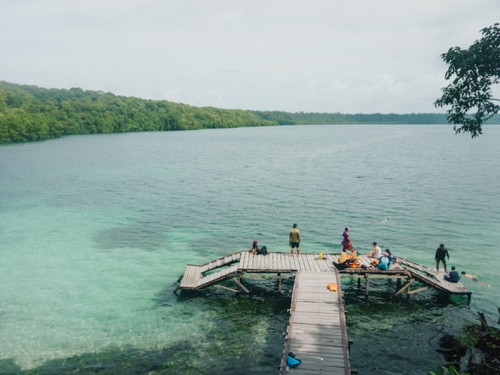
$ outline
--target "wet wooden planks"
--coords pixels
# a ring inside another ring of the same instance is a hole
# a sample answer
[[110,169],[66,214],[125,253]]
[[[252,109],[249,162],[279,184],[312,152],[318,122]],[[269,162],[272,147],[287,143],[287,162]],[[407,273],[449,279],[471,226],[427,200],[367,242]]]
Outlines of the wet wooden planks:
[[198,265],[194,265],[188,264],[185,271],[180,284],[178,288],[185,289],[196,289],[200,278],[201,278],[201,267]]
[[[288,373],[300,375],[321,374],[350,374],[348,346],[343,305],[340,292],[340,285],[338,281],[337,272],[325,272],[304,271],[297,273],[293,293],[290,321],[287,333],[281,369],[281,374],[286,374],[286,361],[289,351],[293,352],[302,362],[298,367],[290,369]],[[328,283],[336,283],[339,291],[333,292],[327,289]]]

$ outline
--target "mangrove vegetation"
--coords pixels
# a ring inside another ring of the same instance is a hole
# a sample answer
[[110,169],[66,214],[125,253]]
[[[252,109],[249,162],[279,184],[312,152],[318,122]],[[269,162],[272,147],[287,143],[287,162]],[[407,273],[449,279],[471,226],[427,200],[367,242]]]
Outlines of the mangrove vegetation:
[[307,124],[447,124],[446,116],[441,114],[360,114],[322,113],[293,113],[274,111],[259,111],[224,109],[209,107],[198,107],[161,100],[149,100],[132,97],[119,96],[101,91],[87,91],[80,88],[62,89],[49,89],[0,81],[0,143],[24,142],[51,139],[71,135],[155,131],[186,130],[259,126]]

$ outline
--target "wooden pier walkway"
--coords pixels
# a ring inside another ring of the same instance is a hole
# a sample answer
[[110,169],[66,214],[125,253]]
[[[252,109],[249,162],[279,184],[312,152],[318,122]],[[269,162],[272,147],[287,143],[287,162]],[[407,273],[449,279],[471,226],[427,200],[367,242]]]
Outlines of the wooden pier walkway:
[[[212,285],[232,291],[250,293],[240,280],[250,273],[255,277],[272,277],[268,274],[276,274],[280,287],[283,274],[291,274],[295,276],[294,288],[292,298],[291,315],[284,346],[283,357],[280,368],[281,374],[285,374],[288,351],[294,352],[303,363],[290,371],[298,375],[317,374],[350,374],[348,346],[344,310],[341,292],[341,278],[358,278],[358,288],[364,279],[367,296],[369,292],[370,280],[394,278],[398,280],[398,288],[396,295],[404,293],[408,296],[426,291],[431,287],[450,294],[466,295],[470,304],[471,292],[461,283],[451,283],[444,280],[443,273],[437,274],[431,269],[411,261],[398,257],[396,262],[389,270],[383,271],[371,266],[372,259],[365,255],[359,256],[359,261],[363,267],[337,271],[332,262],[337,260],[338,255],[328,254],[321,260],[317,254],[306,254],[291,256],[289,252],[284,253],[272,252],[267,255],[256,255],[247,251],[240,251],[202,265],[188,264],[178,288],[182,290],[198,290]],[[217,284],[226,279],[233,279],[237,289]],[[337,283],[337,292],[332,292],[326,288],[329,283]],[[415,281],[425,285],[412,290]],[[400,285],[400,279],[405,279],[405,285]]]
[[[286,337],[280,369],[280,374],[292,373],[298,375],[326,374],[337,375],[347,375],[351,373],[349,360],[348,343],[343,305],[340,285],[338,276],[338,272],[320,272],[302,271],[297,274],[294,285],[289,324]],[[287,360],[289,352],[293,352],[303,362],[297,367],[287,373]],[[337,284],[337,291],[327,289],[327,284]]]
[[[337,260],[338,255],[328,254],[321,260],[317,254],[304,254],[291,257],[289,253],[271,252],[266,256],[253,254],[247,251],[240,251],[202,265],[188,264],[178,288],[196,290],[215,284],[223,280],[235,277],[237,279],[247,273],[295,273],[304,271],[317,272],[331,272],[335,270],[332,262]],[[341,277],[364,279],[367,283],[367,293],[369,279],[384,278],[408,279],[403,290],[398,290],[398,294],[405,292],[410,295],[422,292],[431,287],[450,294],[461,295],[467,295],[470,303],[471,292],[461,283],[452,283],[445,281],[443,272],[436,274],[434,270],[406,259],[398,257],[396,263],[386,272],[370,266],[372,259],[365,255],[360,255],[359,260],[365,268],[350,268],[340,271]],[[416,280],[426,285],[416,290],[411,290],[411,286]]]

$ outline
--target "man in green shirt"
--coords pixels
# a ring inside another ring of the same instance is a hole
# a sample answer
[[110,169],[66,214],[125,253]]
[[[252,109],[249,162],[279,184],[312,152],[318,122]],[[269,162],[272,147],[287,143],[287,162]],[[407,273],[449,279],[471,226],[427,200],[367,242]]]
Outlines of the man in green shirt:
[[290,232],[289,237],[289,241],[291,249],[291,253],[292,257],[294,253],[294,248],[297,248],[297,254],[300,255],[300,243],[301,241],[300,232],[297,228],[297,224],[293,224],[293,227]]

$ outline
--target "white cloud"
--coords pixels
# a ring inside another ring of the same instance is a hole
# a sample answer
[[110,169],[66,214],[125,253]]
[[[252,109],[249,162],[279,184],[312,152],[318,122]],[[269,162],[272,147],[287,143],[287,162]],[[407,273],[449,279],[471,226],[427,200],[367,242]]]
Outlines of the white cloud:
[[441,0],[433,2],[414,0],[362,0],[342,1],[336,0],[286,1],[174,0],[75,0],[70,2],[61,0],[16,1],[0,0],[0,79],[13,82],[35,84],[46,87],[101,89],[123,95],[175,101],[200,106],[209,105],[227,108],[300,111],[343,112],[434,112],[433,102],[440,94],[446,68],[438,56],[452,46],[466,47],[480,37],[479,30],[494,23],[500,11],[500,2],[493,0]]

